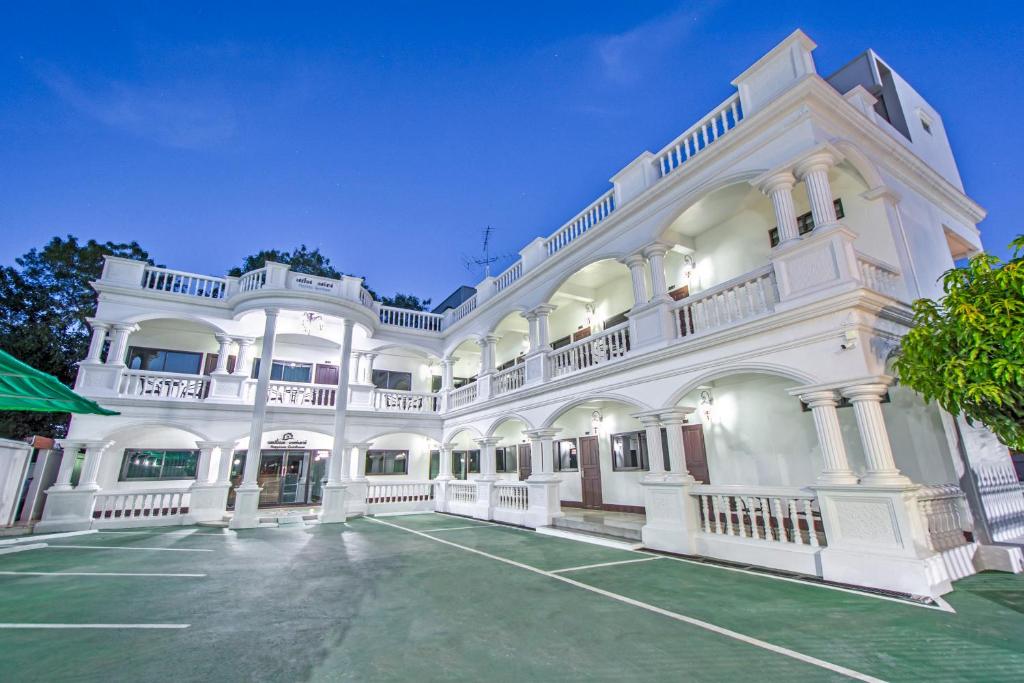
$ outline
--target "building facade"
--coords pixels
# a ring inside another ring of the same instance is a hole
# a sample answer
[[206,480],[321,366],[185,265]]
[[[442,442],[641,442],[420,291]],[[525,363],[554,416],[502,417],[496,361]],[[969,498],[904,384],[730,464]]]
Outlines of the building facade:
[[999,544],[1024,533],[1024,504],[1007,451],[991,434],[926,403],[891,377],[891,354],[911,323],[910,301],[939,295],[938,279],[956,260],[980,251],[981,208],[966,196],[939,113],[870,50],[826,80],[815,71],[812,40],[798,30],[736,78],[734,93],[657,153],[645,152],[611,178],[611,188],[559,229],[526,245],[515,264],[435,314],[381,306],[356,278],[329,279],[297,273],[276,262],[238,277],[205,276],[109,257],[95,288],[100,295],[89,355],[81,362],[76,390],[121,413],[115,417],[75,416],[63,445],[66,454],[37,530],[227,521],[236,529],[257,526],[264,508],[315,506],[325,524],[368,512],[435,509],[538,528],[552,525],[570,507],[643,514],[642,541],[649,548],[771,567],[848,583],[932,596],[949,590],[951,581],[982,568],[1019,569],[1019,549]]

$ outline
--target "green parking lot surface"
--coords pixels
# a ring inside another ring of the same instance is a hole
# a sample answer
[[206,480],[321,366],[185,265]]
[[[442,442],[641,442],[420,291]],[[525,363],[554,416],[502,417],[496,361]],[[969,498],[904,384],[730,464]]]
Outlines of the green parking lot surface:
[[[0,556],[0,679],[7,681],[219,680],[224,681],[430,680],[851,680],[1021,680],[1024,676],[1024,581],[1020,576],[986,573],[959,582],[947,599],[955,613],[647,554],[598,546],[440,514],[354,519],[345,525],[227,531],[173,528],[78,535],[47,540],[51,547]],[[115,628],[63,628],[98,624]]]

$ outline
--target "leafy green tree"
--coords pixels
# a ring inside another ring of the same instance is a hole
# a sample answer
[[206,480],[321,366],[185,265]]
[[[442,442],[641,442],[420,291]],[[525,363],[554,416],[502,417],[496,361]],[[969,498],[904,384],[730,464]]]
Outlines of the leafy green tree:
[[969,421],[981,421],[1011,448],[1024,451],[1024,234],[1011,243],[1012,257],[1004,263],[994,256],[983,254],[973,256],[965,267],[952,269],[943,275],[944,295],[938,302],[922,298],[914,303],[915,326],[903,339],[895,365],[900,381],[954,414],[963,413]]
[[429,299],[421,299],[415,295],[396,293],[394,297],[380,297],[381,304],[393,307],[419,311],[425,311],[432,301]]
[[[105,254],[152,262],[148,253],[137,243],[99,243],[91,239],[84,244],[69,234],[66,239],[55,237],[40,250],[34,248],[16,260],[16,267],[0,267],[0,347],[20,360],[54,376],[69,386],[73,385],[76,374],[76,364],[86,356],[91,334],[85,319],[95,313],[97,296],[88,283],[100,277]],[[37,434],[57,437],[64,435],[69,415],[63,414],[20,412],[0,412],[0,436],[18,438]]]

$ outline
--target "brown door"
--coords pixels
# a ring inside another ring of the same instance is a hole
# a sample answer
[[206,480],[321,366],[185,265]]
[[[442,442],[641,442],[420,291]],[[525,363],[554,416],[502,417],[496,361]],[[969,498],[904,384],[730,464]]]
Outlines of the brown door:
[[[218,353],[207,353],[205,359],[203,371],[203,375],[210,375],[216,368],[218,360]],[[230,354],[228,358],[227,371],[230,373],[234,371],[236,356]]]
[[688,471],[698,482],[705,484],[710,484],[709,472],[702,424],[687,424],[682,426],[685,458]]
[[337,385],[339,378],[339,370],[338,366],[322,364],[317,364],[315,370],[314,383],[324,385]]
[[531,455],[531,445],[528,443],[519,445],[518,449],[519,459],[519,480],[525,480],[532,474]]
[[601,473],[598,440],[597,436],[584,436],[579,438],[579,461],[582,489],[583,506],[586,508],[601,509],[602,505]]

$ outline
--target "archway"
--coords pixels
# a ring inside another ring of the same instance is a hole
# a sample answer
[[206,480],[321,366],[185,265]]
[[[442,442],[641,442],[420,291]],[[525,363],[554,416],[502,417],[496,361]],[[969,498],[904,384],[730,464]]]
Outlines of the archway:
[[556,307],[549,317],[549,339],[553,348],[557,349],[626,322],[626,314],[635,305],[629,269],[617,260],[606,258],[589,264],[579,269],[560,284],[547,301]]
[[529,477],[532,472],[532,448],[526,434],[531,427],[523,418],[516,416],[505,416],[497,420],[488,431],[488,435],[499,439],[495,446],[495,471],[500,479],[523,480]]

